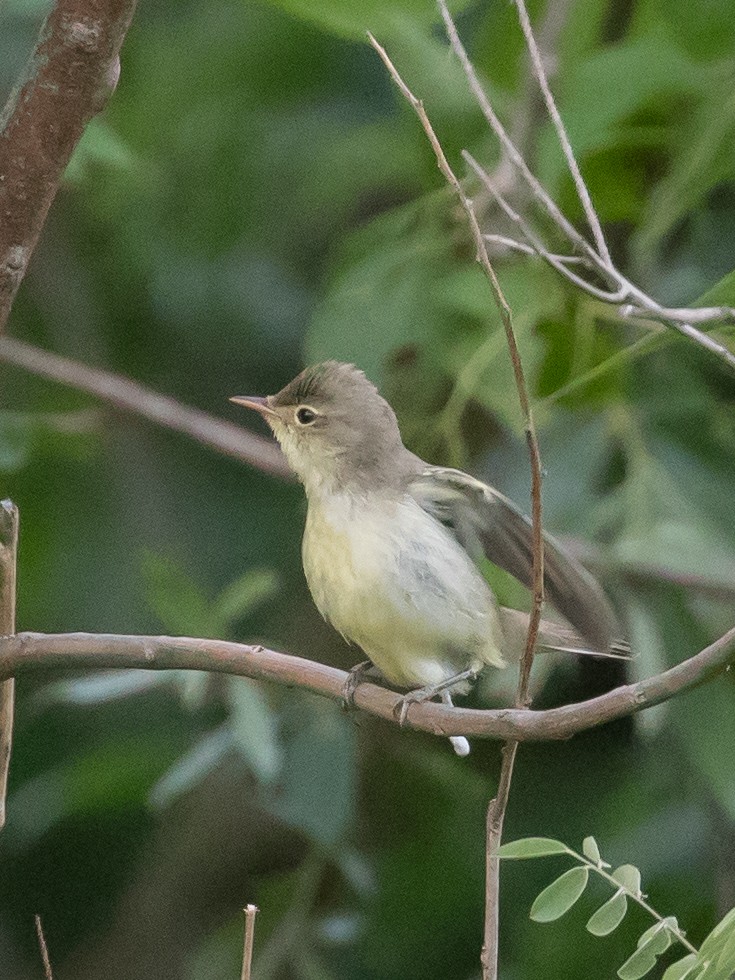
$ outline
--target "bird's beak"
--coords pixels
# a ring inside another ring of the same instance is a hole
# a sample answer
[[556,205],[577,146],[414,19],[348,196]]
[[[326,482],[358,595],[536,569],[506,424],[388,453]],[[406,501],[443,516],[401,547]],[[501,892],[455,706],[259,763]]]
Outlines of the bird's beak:
[[233,403],[256,411],[265,417],[277,415],[269,405],[267,397],[255,396],[233,396],[228,400]]

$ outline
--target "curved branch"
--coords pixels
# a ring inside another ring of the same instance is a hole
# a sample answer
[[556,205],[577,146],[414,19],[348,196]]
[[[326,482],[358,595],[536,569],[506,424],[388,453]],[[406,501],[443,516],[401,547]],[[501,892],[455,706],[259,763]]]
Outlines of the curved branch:
[[[0,681],[11,676],[47,670],[139,668],[153,670],[188,669],[232,674],[298,687],[341,703],[347,673],[334,667],[260,647],[212,639],[87,633],[45,634],[28,632],[0,638]],[[722,673],[735,658],[735,627],[696,655],[659,674],[586,701],[545,710],[511,708],[489,710],[454,708],[432,702],[409,706],[406,727],[438,735],[525,741],[549,741],[566,739],[578,733],[659,704],[696,687]],[[366,681],[356,688],[355,705],[368,713],[395,724],[395,710],[401,699],[401,695]]]
[[58,0],[40,32],[39,40],[19,83],[12,92],[0,118],[0,299],[0,331],[4,327],[17,291],[68,162],[89,120],[105,106],[117,83],[120,70],[119,53],[135,7],[135,0]]
[[91,394],[117,409],[137,414],[155,423],[182,433],[224,454],[245,462],[269,474],[287,479],[294,478],[275,440],[256,435],[243,427],[220,419],[205,412],[182,404],[170,397],[160,394],[128,378],[47,352],[12,337],[0,337],[0,361],[25,369],[36,375]]

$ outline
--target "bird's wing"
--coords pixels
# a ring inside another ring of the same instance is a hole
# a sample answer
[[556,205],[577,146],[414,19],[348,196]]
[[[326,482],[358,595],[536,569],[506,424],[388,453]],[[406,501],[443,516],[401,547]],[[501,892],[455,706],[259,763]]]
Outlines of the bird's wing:
[[[483,555],[494,564],[510,573],[528,588],[532,587],[533,548],[531,523],[511,501],[492,487],[458,470],[428,465],[409,485],[408,491],[422,508],[448,528],[473,558]],[[617,629],[614,614],[602,590],[590,573],[549,535],[544,532],[544,594],[558,610],[596,650],[608,651]]]

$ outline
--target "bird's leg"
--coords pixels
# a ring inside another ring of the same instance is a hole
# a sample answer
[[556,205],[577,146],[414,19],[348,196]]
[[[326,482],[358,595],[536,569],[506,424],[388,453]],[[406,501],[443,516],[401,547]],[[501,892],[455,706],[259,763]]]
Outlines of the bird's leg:
[[394,709],[394,715],[401,726],[405,723],[408,710],[411,704],[423,703],[444,692],[448,692],[457,684],[467,680],[474,681],[477,677],[478,671],[474,669],[468,669],[446,679],[437,685],[432,685],[409,692],[401,698]]
[[350,671],[346,680],[343,686],[341,696],[343,708],[346,710],[354,707],[354,698],[356,689],[365,679],[367,674],[374,666],[371,660],[368,659],[355,665]]

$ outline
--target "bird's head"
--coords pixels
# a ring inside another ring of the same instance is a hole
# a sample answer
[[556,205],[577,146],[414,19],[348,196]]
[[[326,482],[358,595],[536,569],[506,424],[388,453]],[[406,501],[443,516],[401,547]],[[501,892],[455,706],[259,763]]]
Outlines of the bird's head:
[[364,374],[353,365],[330,361],[307,368],[277,394],[265,397],[235,396],[230,401],[261,413],[279,442],[290,465],[309,492],[323,488],[377,486],[392,482],[405,454],[395,414],[390,406]]

